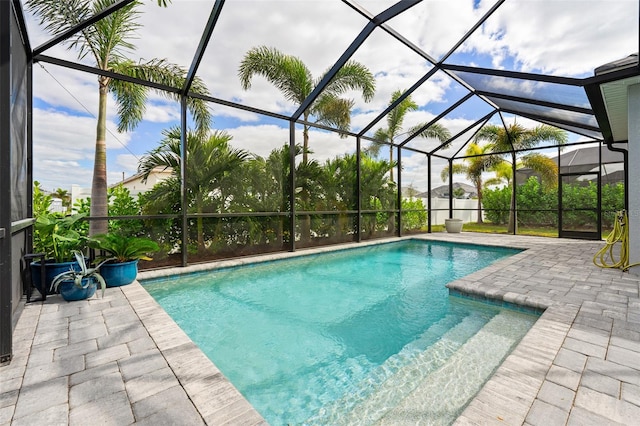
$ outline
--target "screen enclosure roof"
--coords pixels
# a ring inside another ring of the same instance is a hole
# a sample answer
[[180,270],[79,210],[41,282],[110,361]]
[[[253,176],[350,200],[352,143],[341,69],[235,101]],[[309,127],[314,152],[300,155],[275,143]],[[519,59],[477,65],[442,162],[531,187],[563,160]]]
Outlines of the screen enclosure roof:
[[[178,87],[165,86],[97,68],[89,55],[83,56],[70,44],[79,33],[133,2],[128,0],[98,2],[69,0],[69,29],[56,35],[48,34],[30,12],[26,1],[22,1],[34,61],[67,69],[129,80],[170,92],[194,95],[191,84],[196,76],[208,86],[208,95],[196,95],[211,102],[214,128],[227,122],[225,114],[246,125],[258,116],[271,118],[285,126],[287,121],[312,124],[314,117],[306,114],[344,65],[356,60],[368,68],[375,77],[376,93],[368,103],[355,91],[346,92],[353,102],[349,134],[370,141],[378,128],[385,127],[389,112],[408,95],[418,108],[406,116],[405,128],[420,124],[440,123],[451,131],[451,139],[443,143],[405,131],[392,141],[394,145],[447,158],[460,158],[477,130],[486,123],[506,126],[513,121],[546,124],[567,130],[575,140],[626,141],[625,127],[619,118],[623,102],[618,81],[640,82],[637,56],[628,56],[638,50],[638,1],[625,0],[579,1],[536,0],[374,1],[332,0],[276,1],[216,0],[174,0],[165,7],[158,6],[162,0],[139,1],[135,49],[121,53],[136,62],[160,57],[187,69],[187,79]],[[313,75],[315,86],[304,100],[293,102],[262,77],[254,77],[250,89],[242,89],[237,72],[245,53],[258,46],[265,46],[299,58]],[[108,6],[103,10],[73,9],[74,4],[101,3]],[[404,95],[390,103],[392,93],[398,90]]]

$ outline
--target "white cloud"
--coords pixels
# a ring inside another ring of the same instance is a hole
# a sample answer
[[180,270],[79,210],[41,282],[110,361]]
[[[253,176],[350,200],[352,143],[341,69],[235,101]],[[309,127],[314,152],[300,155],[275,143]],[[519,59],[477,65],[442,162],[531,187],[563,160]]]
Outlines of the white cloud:
[[289,137],[289,130],[285,128],[274,125],[257,125],[255,126],[243,126],[231,129],[226,129],[227,132],[233,136],[231,143],[234,147],[244,149],[252,153],[266,158],[273,149],[279,148],[288,143]]
[[146,106],[146,110],[143,119],[155,123],[168,123],[180,120],[180,111],[179,106],[173,103],[163,102],[149,102]]
[[40,158],[34,158],[34,180],[39,181],[44,189],[51,191],[60,188],[70,190],[73,184],[79,184],[84,187],[90,187],[91,183],[92,173],[91,169],[84,168],[76,161],[54,160],[46,157]]
[[139,160],[139,158],[131,154],[121,154],[116,156],[116,163],[122,170],[121,174],[123,171],[126,177],[137,173],[137,169]]
[[[507,57],[514,56],[520,70],[552,73],[569,76],[591,74],[597,66],[623,57],[638,50],[638,2],[633,0],[612,0],[560,1],[529,0],[505,2],[491,18],[484,25],[481,33],[475,34],[469,41],[466,48],[494,55],[496,65],[502,65]],[[489,0],[482,3],[494,3]]]
[[[237,148],[241,148],[262,157],[266,157],[275,149],[279,149],[288,144],[289,138],[289,129],[273,125],[259,125],[255,126],[244,126],[225,130],[233,136],[232,145]],[[321,163],[336,156],[355,151],[355,140],[352,138],[340,138],[336,133],[310,129],[309,134],[309,147],[313,153],[309,156]],[[302,144],[302,131],[296,131],[296,143]]]
[[[62,182],[66,182],[66,188],[72,184],[79,184],[85,186],[91,181],[91,168],[86,164],[92,164],[95,152],[96,122],[94,118],[71,115],[60,111],[34,108],[33,112],[34,174],[34,179],[49,187],[49,182],[57,182],[55,186],[62,186]],[[106,142],[108,150],[121,148],[130,141],[130,133],[116,133],[114,123],[108,121],[107,126],[113,133],[107,133]]]

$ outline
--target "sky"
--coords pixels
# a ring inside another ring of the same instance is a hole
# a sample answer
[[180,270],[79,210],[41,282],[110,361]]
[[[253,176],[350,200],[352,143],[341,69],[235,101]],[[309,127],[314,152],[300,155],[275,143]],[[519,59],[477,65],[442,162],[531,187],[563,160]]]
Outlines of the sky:
[[[508,0],[445,62],[449,63],[582,78],[591,75],[596,67],[638,51],[638,2],[634,0]],[[300,58],[316,78],[329,69],[362,30],[367,21],[344,2],[336,0],[227,0],[200,66],[198,74],[214,97],[252,107],[287,115],[298,109],[262,77],[254,77],[250,90],[243,90],[237,77],[238,67],[245,53],[253,47],[265,45]],[[97,76],[44,63],[34,65],[34,177],[47,191],[59,188],[70,190],[72,185],[90,187],[93,163],[98,95]],[[175,0],[166,8],[158,7],[156,0],[144,0],[138,18],[141,26],[134,41],[137,50],[125,53],[133,60],[164,58],[185,68],[189,67],[214,2],[207,0]],[[352,131],[362,129],[387,106],[393,91],[407,89],[432,67],[429,63],[380,29],[376,29],[352,58],[368,67],[376,78],[376,95],[368,104],[355,92],[346,94],[355,101],[351,121]],[[435,59],[441,59],[495,2],[481,0],[425,0],[388,22],[390,26]],[[110,185],[136,173],[139,159],[162,140],[162,130],[178,125],[180,116],[178,103],[151,91],[143,121],[131,132],[117,133],[117,106],[112,98],[108,103],[107,170]],[[212,129],[225,130],[233,136],[232,144],[264,157],[288,141],[288,123],[242,110],[211,104]],[[466,93],[466,89],[443,73],[439,72],[411,96],[420,109],[407,115],[404,128],[429,121]],[[312,158],[321,161],[355,151],[355,138],[340,138],[329,132],[311,130]],[[445,118],[442,123],[454,134],[468,126],[489,111],[489,106],[473,100]],[[427,189],[426,156],[408,153],[402,157],[403,183],[419,190]],[[26,10],[31,47],[35,47],[51,38]],[[91,56],[78,60],[78,51],[57,45],[44,54],[91,65]],[[374,14],[383,11],[395,2],[362,0],[357,3]],[[443,184],[439,176],[443,161],[434,161],[433,187]],[[433,142],[417,139],[408,144],[417,148],[433,146]],[[516,118],[520,124],[533,125],[528,119]],[[572,142],[585,139],[577,135],[569,135]]]

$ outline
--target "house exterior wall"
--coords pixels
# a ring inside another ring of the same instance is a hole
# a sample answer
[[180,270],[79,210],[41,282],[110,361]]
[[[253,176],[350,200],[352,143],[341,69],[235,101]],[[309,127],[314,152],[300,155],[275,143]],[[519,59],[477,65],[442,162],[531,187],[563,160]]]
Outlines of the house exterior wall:
[[146,181],[143,184],[141,175],[136,175],[124,180],[116,185],[121,185],[129,190],[131,195],[135,197],[141,193],[151,190],[156,184],[165,180],[172,175],[172,171],[168,169],[164,170],[160,169],[161,170],[155,170],[150,173]]
[[[640,167],[636,167],[640,162],[640,84],[628,86],[628,164],[630,165],[627,185],[630,196],[628,209],[629,225],[629,262],[632,264],[640,262],[640,195]],[[640,275],[640,265],[630,269],[630,272],[636,275]]]

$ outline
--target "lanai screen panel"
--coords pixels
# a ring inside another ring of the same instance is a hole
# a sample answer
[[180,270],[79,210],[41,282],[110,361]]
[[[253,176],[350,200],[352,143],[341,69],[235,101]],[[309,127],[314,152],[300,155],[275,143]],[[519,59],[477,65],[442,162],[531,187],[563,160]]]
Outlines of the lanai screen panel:
[[31,184],[28,172],[27,132],[28,120],[28,95],[27,58],[24,45],[19,42],[22,38],[17,25],[11,25],[10,29],[12,42],[11,49],[12,60],[10,61],[11,69],[11,110],[10,114],[11,126],[11,164],[9,165],[11,172],[11,221],[15,222],[29,217],[28,206],[28,189]]

